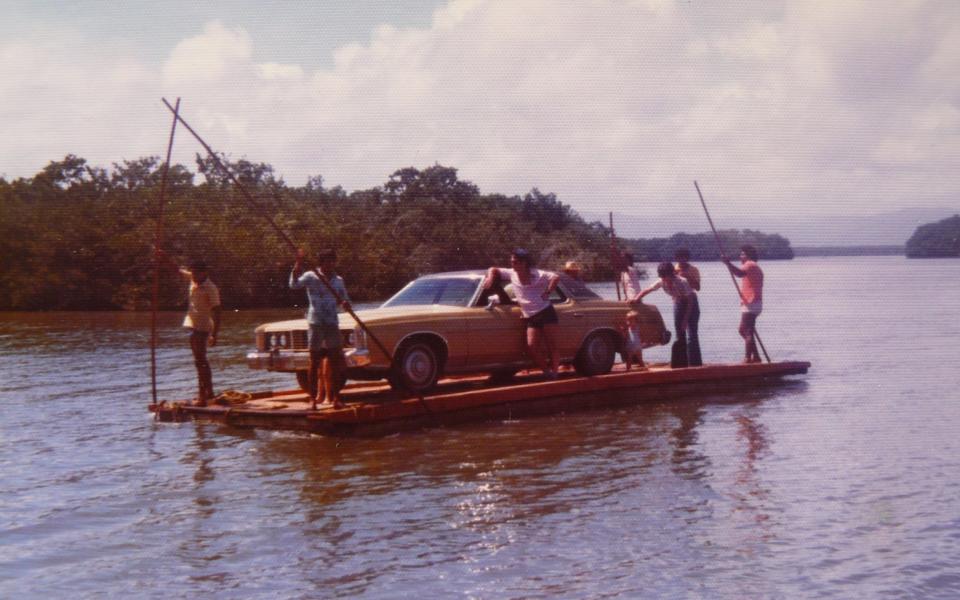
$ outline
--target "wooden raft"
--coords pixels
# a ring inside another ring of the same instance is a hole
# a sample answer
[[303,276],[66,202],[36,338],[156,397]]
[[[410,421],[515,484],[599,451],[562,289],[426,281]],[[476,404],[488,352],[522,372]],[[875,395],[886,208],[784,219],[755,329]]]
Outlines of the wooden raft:
[[558,380],[547,380],[539,373],[516,376],[510,385],[490,386],[486,377],[462,377],[442,380],[430,395],[423,397],[401,397],[384,384],[357,383],[346,386],[342,392],[343,408],[311,411],[307,394],[299,390],[245,394],[229,403],[198,407],[176,402],[148,406],[163,421],[197,420],[218,422],[236,427],[302,431],[331,436],[379,436],[405,430],[475,421],[505,419],[677,398],[686,396],[728,392],[778,381],[784,376],[806,374],[810,362],[788,361],[772,363],[740,364],[717,364],[674,370],[665,365],[654,365],[645,370],[624,371],[621,364],[610,374],[583,378],[571,372],[562,372]]

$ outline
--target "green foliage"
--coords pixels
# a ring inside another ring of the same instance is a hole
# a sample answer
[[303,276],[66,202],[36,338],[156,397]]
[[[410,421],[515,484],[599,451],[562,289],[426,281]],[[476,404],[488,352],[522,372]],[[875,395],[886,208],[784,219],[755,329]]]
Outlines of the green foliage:
[[[354,300],[384,299],[415,277],[429,272],[481,268],[506,263],[511,248],[522,246],[539,255],[543,267],[557,269],[568,259],[579,260],[594,278],[612,279],[607,229],[598,223],[588,224],[553,196],[534,189],[523,198],[481,194],[474,184],[458,179],[456,169],[437,165],[421,170],[410,167],[396,171],[383,186],[348,194],[340,188],[325,189],[322,176],[312,177],[304,187],[290,187],[275,177],[271,165],[221,159],[255,198],[253,207],[208,157],[196,159],[201,182],[183,165],[172,166],[167,175],[164,207],[159,203],[164,164],[157,156],[112,165],[112,169],[90,168],[84,159],[71,155],[49,164],[37,176],[0,183],[0,310],[146,309],[152,302],[157,221],[162,211],[163,233],[161,248],[179,265],[203,257],[229,308],[290,306],[304,303],[303,292],[288,290],[287,282],[294,251],[263,216],[269,216],[286,235],[310,254],[331,246],[338,250],[340,266]],[[184,306],[185,285],[175,268],[161,267],[160,306],[168,310]]]
[[955,215],[941,221],[919,226],[906,244],[906,257],[911,258],[960,257],[960,215]]
[[[534,189],[523,197],[481,193],[474,184],[459,179],[455,168],[436,165],[420,170],[409,166],[393,173],[382,187],[348,193],[340,188],[325,189],[322,176],[311,177],[304,187],[291,187],[275,177],[271,165],[220,158],[254,198],[253,206],[209,158],[197,157],[200,184],[186,167],[174,164],[167,174],[164,206],[159,206],[164,163],[155,156],[114,164],[110,170],[88,166],[84,159],[71,155],[49,164],[33,178],[0,181],[0,310],[83,310],[146,309],[152,304],[157,223],[162,211],[163,234],[160,245],[172,260],[182,265],[200,257],[206,261],[229,309],[303,305],[303,292],[287,289],[294,251],[264,216],[271,218],[288,238],[311,254],[333,246],[340,257],[339,268],[355,301],[385,299],[415,277],[428,273],[505,265],[511,248],[524,247],[533,253],[544,268],[558,270],[566,260],[578,260],[591,280],[613,280],[609,230],[599,222],[587,223],[554,195]],[[674,248],[686,245],[696,259],[717,258],[715,242],[710,234],[679,234],[667,239],[622,241],[639,258],[658,260],[672,258]],[[722,233],[731,256],[741,243],[754,243],[764,258],[793,257],[787,240],[746,230]],[[166,310],[184,306],[186,285],[175,268],[160,268],[159,305]]]

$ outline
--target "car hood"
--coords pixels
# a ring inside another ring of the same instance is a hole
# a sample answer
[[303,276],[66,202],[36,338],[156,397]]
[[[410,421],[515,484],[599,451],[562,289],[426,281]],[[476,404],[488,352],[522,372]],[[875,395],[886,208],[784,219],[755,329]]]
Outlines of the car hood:
[[[355,311],[358,317],[368,326],[399,323],[426,318],[433,318],[443,315],[457,314],[469,309],[462,307],[439,305],[407,305],[394,307],[368,309]],[[306,329],[307,324],[304,318],[266,323],[256,328],[256,332],[275,331],[286,331],[300,329]],[[353,329],[357,323],[352,316],[346,313],[339,313],[339,329]]]

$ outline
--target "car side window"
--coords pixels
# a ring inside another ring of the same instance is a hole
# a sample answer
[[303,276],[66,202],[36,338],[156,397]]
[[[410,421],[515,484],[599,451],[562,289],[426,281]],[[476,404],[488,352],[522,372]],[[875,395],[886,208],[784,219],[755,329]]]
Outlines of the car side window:
[[450,279],[446,284],[441,291],[439,296],[433,303],[437,304],[455,306],[467,306],[474,294],[478,284],[476,280],[470,279]]

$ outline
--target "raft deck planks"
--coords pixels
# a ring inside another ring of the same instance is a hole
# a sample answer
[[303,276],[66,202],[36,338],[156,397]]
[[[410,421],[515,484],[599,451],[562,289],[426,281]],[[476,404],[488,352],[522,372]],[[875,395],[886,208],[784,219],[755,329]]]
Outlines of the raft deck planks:
[[404,430],[476,421],[511,418],[675,398],[692,394],[731,391],[765,381],[775,381],[787,375],[806,374],[810,362],[788,361],[772,363],[706,365],[701,367],[674,369],[661,365],[642,370],[623,371],[622,367],[606,375],[583,377],[564,372],[558,380],[544,380],[540,374],[518,376],[511,385],[493,387],[486,385],[487,377],[467,377],[442,380],[433,394],[423,397],[401,398],[385,385],[364,383],[348,385],[341,393],[345,408],[310,411],[307,395],[299,390],[254,393],[245,403],[231,406],[213,405],[205,407],[186,406],[180,403],[149,406],[164,421],[192,419],[219,422],[238,427],[303,431],[332,436],[378,436]]

